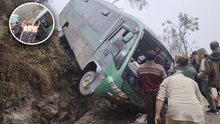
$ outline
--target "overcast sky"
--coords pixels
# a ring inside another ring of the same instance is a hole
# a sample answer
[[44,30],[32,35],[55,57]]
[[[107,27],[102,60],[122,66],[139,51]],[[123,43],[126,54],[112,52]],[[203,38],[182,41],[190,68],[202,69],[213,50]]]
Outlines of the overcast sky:
[[[149,5],[148,9],[144,9],[141,11],[135,8],[133,9],[130,5],[129,1],[127,0],[119,0],[119,1],[115,3],[115,5],[125,12],[138,18],[143,22],[157,34],[162,36],[163,32],[162,31],[164,27],[163,28],[162,23],[166,21],[168,19],[174,23],[175,24],[179,23],[178,22],[178,16],[180,12],[185,13],[186,13],[190,16],[199,18],[198,23],[199,21],[199,31],[192,32],[188,38],[188,41],[192,41],[195,40],[199,42],[198,44],[198,48],[205,48],[209,54],[211,51],[209,47],[210,42],[215,40],[219,42],[220,40],[220,18],[219,14],[220,10],[220,0],[148,0],[146,1],[150,4]],[[56,19],[62,9],[67,3],[70,0],[53,0],[53,3],[50,3],[50,8]],[[105,0],[111,3],[115,0]],[[57,22],[57,26],[59,25],[58,21],[55,22]]]

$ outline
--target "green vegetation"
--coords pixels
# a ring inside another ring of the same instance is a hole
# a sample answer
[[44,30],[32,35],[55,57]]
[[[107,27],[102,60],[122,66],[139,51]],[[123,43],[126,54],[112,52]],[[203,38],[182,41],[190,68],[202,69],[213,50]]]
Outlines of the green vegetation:
[[[59,72],[59,63],[52,59],[56,54],[57,50],[55,50],[52,42],[47,42],[41,45],[31,46],[25,45],[15,40],[12,35],[8,35],[0,40],[0,54],[1,58],[0,61],[0,112],[4,112],[8,105],[15,104],[19,104],[19,100],[20,101],[28,95],[30,91],[34,92],[38,92],[38,95],[47,94],[51,91],[52,86],[56,86],[58,81],[59,76],[55,75],[54,72]],[[0,121],[1,124],[1,118]]]
[[[26,99],[30,95],[34,94],[35,99],[42,98],[42,95],[47,95],[57,89],[60,89],[60,80],[59,82],[60,75],[63,75],[62,67],[64,62],[69,63],[73,60],[68,59],[67,55],[61,52],[61,46],[58,47],[59,41],[57,37],[57,32],[55,32],[53,39],[49,39],[45,42],[39,45],[31,46],[23,44],[19,42],[13,37],[9,31],[8,26],[8,20],[13,10],[18,6],[26,2],[34,1],[32,0],[9,0],[11,1],[5,0],[0,0],[0,11],[4,12],[0,14],[0,57],[1,55],[0,64],[0,124],[3,120],[3,115],[9,107],[15,106],[18,107],[22,100]],[[72,70],[75,67],[68,65]],[[37,118],[34,119],[38,122]]]

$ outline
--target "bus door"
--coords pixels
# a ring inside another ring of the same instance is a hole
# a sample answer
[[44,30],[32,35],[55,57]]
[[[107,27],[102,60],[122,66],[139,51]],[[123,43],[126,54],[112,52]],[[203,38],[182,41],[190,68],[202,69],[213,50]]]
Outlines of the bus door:
[[39,37],[39,41],[41,41],[48,37],[48,36],[51,32],[53,27],[53,20],[51,14],[48,12],[45,14],[39,19],[41,22],[40,26],[38,30],[38,34],[41,35]]

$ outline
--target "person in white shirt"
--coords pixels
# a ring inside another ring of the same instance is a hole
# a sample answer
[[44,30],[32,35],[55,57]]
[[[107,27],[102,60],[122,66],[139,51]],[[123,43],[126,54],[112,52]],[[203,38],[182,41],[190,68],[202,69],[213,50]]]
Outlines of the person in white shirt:
[[28,43],[28,41],[30,37],[30,33],[32,32],[32,28],[31,21],[23,21],[23,23],[25,23],[24,29],[23,30],[21,34],[21,41]]
[[32,34],[30,38],[30,42],[35,43],[36,43],[36,37],[38,33],[37,34],[38,30],[39,27],[41,23],[40,20],[36,26],[35,24],[36,22],[33,23],[32,28]]
[[160,84],[160,88],[158,94],[156,104],[156,111],[155,120],[156,124],[158,124],[159,121],[160,123],[160,114],[162,107],[163,103],[167,98],[168,100],[168,109],[167,116],[168,124],[179,124],[180,122],[184,122],[184,124],[194,124],[203,123],[204,121],[204,115],[203,108],[204,104],[202,102],[202,95],[199,90],[198,85],[195,81],[187,77],[185,77],[181,71],[177,70],[178,71],[172,75],[174,76],[171,76],[163,80],[164,81]]

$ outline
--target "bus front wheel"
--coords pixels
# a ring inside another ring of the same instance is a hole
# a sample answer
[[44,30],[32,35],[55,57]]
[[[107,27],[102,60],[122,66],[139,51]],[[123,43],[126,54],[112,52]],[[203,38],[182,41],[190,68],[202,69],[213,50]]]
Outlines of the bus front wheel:
[[91,94],[91,87],[90,86],[93,81],[95,76],[95,72],[94,71],[90,71],[86,73],[85,73],[81,79],[80,81],[79,88],[80,91],[82,95],[86,95],[84,96]]

